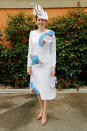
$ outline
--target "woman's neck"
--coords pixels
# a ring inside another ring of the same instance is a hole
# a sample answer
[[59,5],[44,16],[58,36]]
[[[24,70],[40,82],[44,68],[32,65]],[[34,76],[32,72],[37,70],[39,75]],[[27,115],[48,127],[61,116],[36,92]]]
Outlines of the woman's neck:
[[42,32],[46,31],[46,28],[38,28],[38,32]]

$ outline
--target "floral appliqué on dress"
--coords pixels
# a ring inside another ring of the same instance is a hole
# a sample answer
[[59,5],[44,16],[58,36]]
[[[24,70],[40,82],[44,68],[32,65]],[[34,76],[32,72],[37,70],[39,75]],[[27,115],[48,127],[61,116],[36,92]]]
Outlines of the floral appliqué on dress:
[[39,41],[39,46],[41,47],[45,44],[43,43],[48,43],[49,40],[50,42],[52,35],[53,37],[54,33],[53,31],[49,31],[45,33],[40,36]]
[[39,94],[39,92],[34,86],[33,82],[30,82],[29,86],[30,90],[31,93],[35,94]]
[[39,59],[37,55],[34,55],[30,54],[30,57],[32,61],[32,65],[37,64],[42,64],[42,63]]

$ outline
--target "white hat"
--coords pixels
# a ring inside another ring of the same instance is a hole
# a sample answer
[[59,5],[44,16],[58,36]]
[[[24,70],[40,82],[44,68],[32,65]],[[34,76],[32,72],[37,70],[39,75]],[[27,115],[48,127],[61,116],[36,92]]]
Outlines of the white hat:
[[47,12],[45,12],[43,8],[39,5],[35,3],[31,3],[34,4],[35,8],[34,6],[33,13],[34,15],[42,19],[48,20],[48,17]]

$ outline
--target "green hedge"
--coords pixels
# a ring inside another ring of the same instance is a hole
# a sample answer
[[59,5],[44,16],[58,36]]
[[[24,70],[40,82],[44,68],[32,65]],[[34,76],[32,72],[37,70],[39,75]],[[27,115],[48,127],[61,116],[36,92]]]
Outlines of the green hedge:
[[[47,24],[47,28],[55,31],[56,38],[57,42],[56,47],[57,45],[57,58],[56,75],[58,78],[58,83],[59,87],[64,88],[74,88],[78,86],[80,84],[87,84],[87,35],[87,13],[84,13],[80,10],[73,10],[73,12],[68,13],[66,16],[62,17],[53,18],[49,20]],[[27,87],[29,83],[29,77],[27,74],[27,60],[28,46],[28,42],[29,32],[32,30],[37,28],[36,24],[33,21],[33,17],[31,16],[26,15],[22,12],[19,12],[19,13],[13,16],[8,16],[7,26],[5,30],[6,37],[4,38],[8,41],[10,41],[12,48],[8,49],[0,45],[0,75],[0,83],[3,83],[10,84],[16,87]]]
[[78,86],[79,82],[81,84],[87,84],[87,13],[82,12],[82,10],[78,9],[77,10],[73,10],[73,12],[69,12],[66,17],[59,17],[51,19],[51,20],[48,27],[54,30],[56,34],[57,40],[57,74],[59,77],[59,85],[62,85],[62,87],[74,87]]
[[30,14],[30,16],[26,15],[22,12],[18,12],[20,13],[13,15],[15,16],[8,16],[7,25],[6,29],[4,31],[5,35],[6,33],[5,40],[6,40],[10,42],[11,46],[11,49],[3,47],[5,46],[0,45],[0,51],[1,49],[0,56],[1,56],[0,59],[0,83],[9,84],[13,86],[14,87],[19,87],[23,88],[28,86],[29,82],[29,76],[27,74],[27,64],[28,46],[29,32],[30,32],[32,28],[32,30],[36,28],[36,26],[34,22],[32,22],[33,18]]
[[0,55],[1,55],[0,60],[0,79],[1,83],[10,84],[14,86],[15,87],[22,87],[27,86],[27,82],[28,82],[27,80],[29,79],[26,72],[27,53],[28,49],[27,51],[27,46],[25,44],[21,43],[18,43],[14,45],[14,48],[10,49],[8,49],[4,47],[4,49],[1,45],[0,48],[2,51]]

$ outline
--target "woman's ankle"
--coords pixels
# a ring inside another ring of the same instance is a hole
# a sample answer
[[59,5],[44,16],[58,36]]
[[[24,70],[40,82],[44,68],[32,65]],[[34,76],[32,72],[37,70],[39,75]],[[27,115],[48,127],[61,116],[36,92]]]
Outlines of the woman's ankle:
[[43,118],[46,118],[47,116],[47,112],[43,112]]
[[47,111],[43,111],[43,114],[47,114]]

